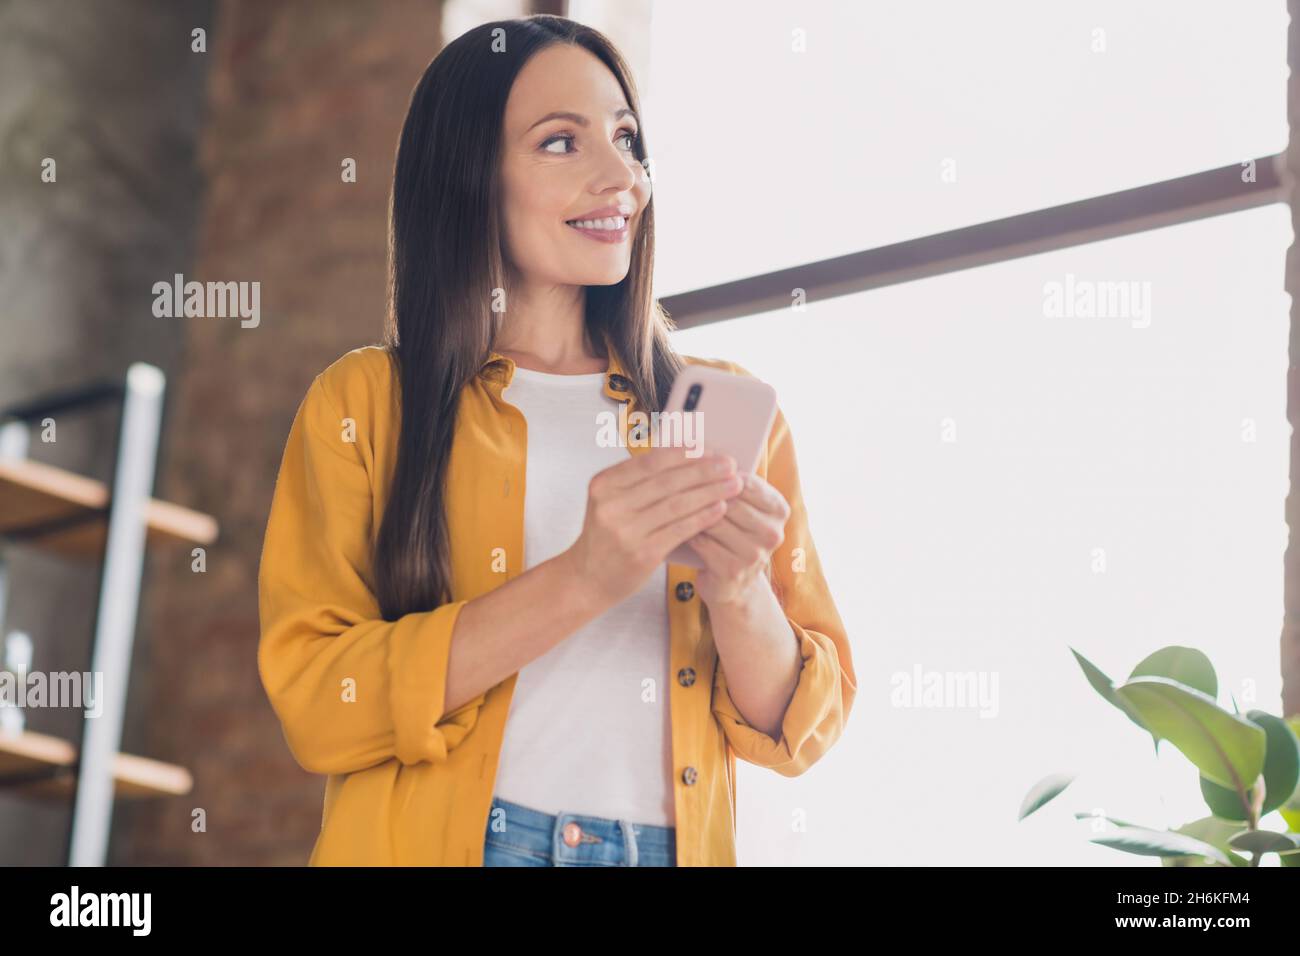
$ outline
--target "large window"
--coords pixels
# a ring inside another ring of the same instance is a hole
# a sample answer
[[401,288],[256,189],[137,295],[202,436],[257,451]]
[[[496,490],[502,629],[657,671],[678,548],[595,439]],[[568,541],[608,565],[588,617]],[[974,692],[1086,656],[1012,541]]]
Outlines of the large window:
[[659,217],[657,291],[667,295],[1277,153],[1286,145],[1286,10],[1283,2],[1081,2],[922,0],[890,2],[715,2],[655,0],[645,101]]
[[[793,431],[814,534],[853,643],[860,692],[845,739],[805,776],[790,780],[742,765],[739,815],[742,864],[1151,864],[1089,843],[1090,824],[1072,819],[1074,809],[1171,828],[1206,815],[1191,764],[1167,743],[1155,759],[1150,740],[1088,688],[1069,647],[1119,677],[1154,648],[1177,643],[1203,648],[1218,667],[1223,699],[1276,711],[1290,427],[1285,420],[1289,298],[1283,292],[1285,254],[1293,238],[1287,206],[1274,204],[1107,239],[676,332],[680,351],[736,360],[775,386]],[[657,166],[659,294],[684,292],[1266,156],[1286,147],[1285,4],[1123,4],[959,3],[689,4],[655,3],[647,125]],[[986,701],[908,707],[899,689],[932,673],[982,680]],[[1052,809],[1018,825],[1014,812],[1031,783],[1058,769],[1082,774]],[[790,52],[795,29],[807,30],[807,53]]]
[[[1289,303],[1280,283],[1292,231],[1285,206],[1273,206],[833,300],[799,313],[770,314],[678,332],[675,343],[683,353],[731,358],[774,385],[793,432],[814,535],[853,643],[860,691],[847,735],[807,777],[788,780],[745,766],[739,795],[743,863],[915,863],[947,859],[956,844],[963,862],[1146,865],[1147,861],[1090,845],[1086,826],[1063,813],[1100,807],[1115,817],[1175,827],[1205,814],[1188,760],[1166,743],[1155,761],[1149,739],[1087,687],[1070,646],[1118,677],[1156,647],[1176,643],[1200,647],[1215,661],[1224,691],[1273,711],[1280,692],[1277,657],[1289,429],[1284,416]],[[1110,317],[1053,316],[1050,289],[1071,275],[1076,283],[1132,279],[1148,284],[1148,314]],[[918,671],[985,678],[993,706],[907,707],[895,692]],[[1038,777],[1059,769],[1083,773],[1054,812],[1016,824],[1018,800]],[[791,829],[806,811],[807,833]]]

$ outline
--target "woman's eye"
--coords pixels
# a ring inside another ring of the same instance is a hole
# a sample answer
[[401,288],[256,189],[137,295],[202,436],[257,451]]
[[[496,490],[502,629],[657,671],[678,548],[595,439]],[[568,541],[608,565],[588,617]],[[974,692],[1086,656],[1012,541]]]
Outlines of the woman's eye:
[[[542,150],[550,152],[556,152],[549,148],[550,144],[558,142],[571,142],[573,137],[566,135],[557,135],[546,140],[542,145]],[[566,153],[569,151],[565,150],[561,153]]]
[[[541,146],[542,150],[558,155],[564,155],[570,152],[568,148],[558,151],[551,149],[552,145],[558,143],[571,144],[574,138],[571,134],[558,134],[545,140]],[[631,130],[623,130],[618,139],[631,140],[627,148],[630,152],[635,150],[638,139],[638,132]]]

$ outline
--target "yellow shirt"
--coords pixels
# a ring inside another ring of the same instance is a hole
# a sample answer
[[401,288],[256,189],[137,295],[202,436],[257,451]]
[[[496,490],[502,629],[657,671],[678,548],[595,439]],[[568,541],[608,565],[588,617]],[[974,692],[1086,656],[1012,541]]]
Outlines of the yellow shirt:
[[[389,622],[381,618],[370,564],[394,469],[399,428],[396,381],[386,349],[370,345],[348,352],[315,378],[298,410],[285,446],[259,565],[259,674],[294,759],[307,771],[327,776],[321,829],[309,865],[481,865],[496,768],[516,674],[456,709],[444,713],[444,693],[453,628],[462,606],[523,572],[516,560],[502,574],[492,552],[504,543],[506,556],[523,555],[526,438],[501,395],[516,368],[513,360],[494,352],[462,392],[445,486],[454,591],[450,603]],[[773,584],[802,655],[802,671],[777,741],[747,723],[729,694],[704,605],[694,592],[695,567],[668,564],[666,597],[670,626],[670,698],[678,866],[735,866],[735,757],[789,777],[801,774],[824,754],[842,733],[857,688],[848,640],[809,534],[790,429],[779,409],[757,469],[791,505],[783,542],[772,556]],[[604,393],[634,408],[635,400],[612,349]],[[684,356],[683,360],[752,376],[735,363]],[[632,455],[647,449],[627,432],[638,424],[633,415],[622,432]]]

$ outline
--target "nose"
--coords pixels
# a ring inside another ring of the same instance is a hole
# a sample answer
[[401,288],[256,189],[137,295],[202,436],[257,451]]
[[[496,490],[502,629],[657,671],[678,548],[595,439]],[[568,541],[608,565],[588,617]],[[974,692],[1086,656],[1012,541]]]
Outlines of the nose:
[[617,191],[625,193],[633,189],[638,183],[643,168],[636,155],[620,148],[610,141],[606,151],[601,153],[599,171],[601,192],[609,191],[611,187],[616,187]]

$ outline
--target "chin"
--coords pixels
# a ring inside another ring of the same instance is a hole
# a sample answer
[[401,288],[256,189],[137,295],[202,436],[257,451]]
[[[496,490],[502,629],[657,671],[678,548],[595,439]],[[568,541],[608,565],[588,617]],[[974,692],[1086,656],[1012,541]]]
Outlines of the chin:
[[578,270],[571,273],[568,278],[568,284],[577,285],[602,286],[616,285],[628,276],[628,264],[624,263],[618,268],[595,270]]
[[610,286],[615,285],[623,281],[627,276],[627,272],[625,268],[620,274],[612,274],[603,275],[597,278],[584,281],[579,284],[594,286]]

